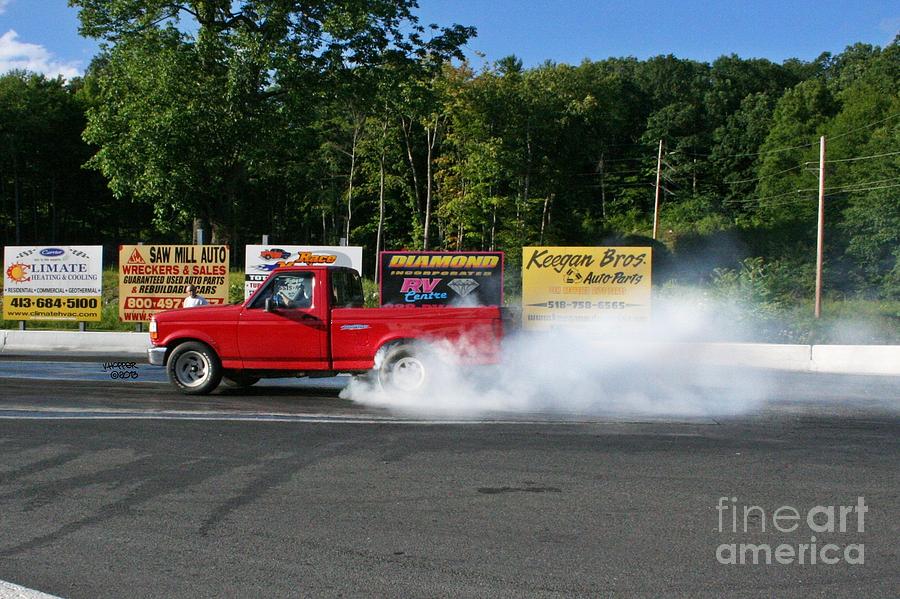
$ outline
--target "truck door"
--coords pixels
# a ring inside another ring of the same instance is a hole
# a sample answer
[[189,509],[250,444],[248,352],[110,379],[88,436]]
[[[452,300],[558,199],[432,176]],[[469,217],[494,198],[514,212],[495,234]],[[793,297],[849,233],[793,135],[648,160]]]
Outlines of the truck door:
[[[327,313],[328,309],[324,285],[318,285],[314,272],[292,271],[274,275],[254,297],[252,301],[241,313],[238,325],[238,345],[244,368],[257,369],[329,369]],[[270,310],[266,311],[266,299],[271,299]]]

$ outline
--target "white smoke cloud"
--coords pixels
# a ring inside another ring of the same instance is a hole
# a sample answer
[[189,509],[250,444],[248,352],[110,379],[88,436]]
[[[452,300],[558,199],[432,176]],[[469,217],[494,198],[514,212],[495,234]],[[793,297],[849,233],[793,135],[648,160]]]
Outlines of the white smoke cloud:
[[439,345],[431,362],[436,373],[426,391],[414,395],[382,390],[378,384],[355,379],[340,396],[372,406],[388,408],[395,412],[438,417],[545,417],[574,419],[581,417],[702,418],[743,414],[761,409],[776,390],[770,372],[729,365],[729,356],[718,355],[714,345],[699,353],[690,342],[713,335],[741,309],[736,305],[726,305],[701,296],[655,302],[653,323],[634,325],[611,325],[536,333],[519,332],[504,339],[502,365],[480,369],[460,363],[456,358],[470,350],[467,343]]
[[[9,30],[0,37],[0,74],[4,74],[12,70],[26,70],[30,72],[41,73],[51,78],[61,76],[67,79],[79,76],[80,72],[80,63],[76,61],[68,62],[57,60],[44,46],[20,41],[18,34],[15,30]],[[0,13],[5,6],[4,0],[0,0]]]

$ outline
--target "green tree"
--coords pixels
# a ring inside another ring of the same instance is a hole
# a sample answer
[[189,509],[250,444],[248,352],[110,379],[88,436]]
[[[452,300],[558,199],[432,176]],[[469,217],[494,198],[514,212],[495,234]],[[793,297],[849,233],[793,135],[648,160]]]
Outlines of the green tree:
[[815,213],[815,189],[817,185],[817,176],[805,167],[808,163],[816,164],[818,157],[818,137],[825,132],[827,124],[838,110],[838,104],[822,79],[811,79],[797,85],[780,98],[773,113],[771,129],[759,151],[760,159],[757,192],[759,199],[759,217],[768,221],[796,218],[806,218]]
[[398,55],[410,61],[439,62],[460,53],[458,48],[475,30],[459,26],[431,30],[429,40],[413,14],[414,0],[329,2],[309,0],[259,0],[236,3],[229,0],[186,0],[177,2],[153,0],[70,0],[70,4],[79,8],[83,34],[103,39],[109,44],[108,55],[96,74],[100,87],[100,104],[91,111],[85,137],[102,148],[90,163],[109,179],[111,188],[120,198],[130,194],[154,206],[157,225],[162,229],[180,228],[194,216],[211,223],[213,239],[220,242],[236,238],[242,202],[262,192],[258,189],[259,171],[269,172],[267,149],[284,138],[278,132],[303,119],[295,111],[298,106],[315,110],[334,75],[349,69],[364,69]]
[[[80,138],[85,122],[85,106],[90,100],[90,86],[80,79],[69,82],[20,71],[15,71],[0,77],[0,237],[4,244],[25,243],[96,242],[118,231],[132,230],[125,215],[111,205],[111,198],[100,176],[81,169],[93,150]],[[103,213],[104,219],[95,218]]]

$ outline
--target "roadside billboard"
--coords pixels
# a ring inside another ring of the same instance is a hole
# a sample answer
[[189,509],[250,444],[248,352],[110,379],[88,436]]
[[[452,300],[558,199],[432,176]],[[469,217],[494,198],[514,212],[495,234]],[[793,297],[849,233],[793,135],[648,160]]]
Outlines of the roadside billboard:
[[545,330],[558,327],[606,322],[637,322],[649,320],[651,293],[651,265],[652,249],[648,247],[523,247],[522,277],[523,293],[523,327],[530,330]]
[[246,300],[253,293],[275,268],[287,266],[324,265],[343,266],[353,268],[362,276],[362,247],[356,246],[263,245],[246,245],[245,250],[245,273],[244,296]]
[[182,307],[186,285],[193,284],[197,286],[197,293],[207,299],[210,304],[226,304],[228,299],[228,281],[229,247],[222,245],[121,245],[119,249],[119,317],[121,321],[147,322],[155,312]]
[[381,305],[421,306],[472,305],[502,305],[504,256],[503,252],[426,252],[386,251],[381,253],[379,262],[380,299]]
[[8,246],[4,248],[3,319],[29,321],[38,320],[79,321],[101,321],[102,304],[101,300],[102,284],[102,246],[61,246]]

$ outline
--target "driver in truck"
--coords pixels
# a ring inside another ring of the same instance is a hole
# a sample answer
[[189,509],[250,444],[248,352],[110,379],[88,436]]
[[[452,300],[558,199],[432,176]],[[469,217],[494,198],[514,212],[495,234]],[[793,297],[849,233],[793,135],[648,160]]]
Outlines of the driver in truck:
[[270,296],[278,308],[286,309],[301,308],[309,308],[311,305],[311,281],[305,277],[285,277],[275,281],[276,282],[270,288]]

